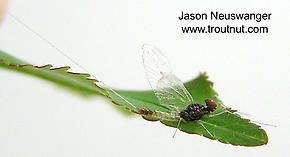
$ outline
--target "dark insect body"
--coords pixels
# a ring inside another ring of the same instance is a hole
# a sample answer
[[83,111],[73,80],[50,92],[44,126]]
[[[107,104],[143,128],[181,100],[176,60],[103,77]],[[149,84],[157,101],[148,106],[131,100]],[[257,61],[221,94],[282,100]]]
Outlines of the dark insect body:
[[215,102],[214,101],[210,99],[206,99],[205,102],[207,107],[205,107],[199,104],[190,104],[185,110],[181,111],[179,115],[183,119],[187,122],[196,121],[194,120],[199,120],[201,119],[203,115],[209,114],[215,110],[217,106]]

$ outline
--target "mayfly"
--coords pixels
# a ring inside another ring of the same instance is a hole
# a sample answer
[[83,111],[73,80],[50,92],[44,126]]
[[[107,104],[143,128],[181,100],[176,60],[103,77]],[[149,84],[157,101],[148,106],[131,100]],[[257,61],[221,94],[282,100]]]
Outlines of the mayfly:
[[[195,103],[192,97],[188,91],[183,84],[181,80],[174,75],[170,67],[169,63],[167,59],[160,50],[153,46],[146,44],[144,44],[142,48],[143,50],[143,55],[142,55],[145,72],[149,83],[152,89],[160,104],[170,110],[170,112],[151,111],[151,112],[145,109],[138,109],[138,112],[142,114],[150,113],[150,116],[163,120],[174,121],[178,121],[178,128],[181,121],[185,122],[189,122],[196,121],[201,119],[203,115],[209,114],[216,110],[217,104],[213,100],[209,99],[205,99],[206,107],[202,105]],[[205,126],[201,123],[198,123],[212,136],[213,136]],[[173,136],[174,137],[176,131]]]
[[[142,114],[148,114],[153,117],[163,120],[174,121],[178,121],[177,127],[175,132],[173,136],[174,137],[179,126],[181,121],[186,123],[195,121],[201,125],[205,129],[207,133],[214,137],[214,136],[203,124],[198,121],[205,115],[212,117],[220,115],[226,112],[230,114],[235,114],[230,112],[226,106],[222,105],[222,111],[215,114],[210,114],[215,111],[217,107],[217,105],[213,100],[209,99],[205,100],[206,107],[195,102],[190,94],[183,84],[181,80],[174,75],[170,67],[169,63],[167,59],[159,49],[153,46],[146,44],[144,44],[142,48],[143,50],[143,63],[146,75],[150,85],[152,89],[160,104],[170,110],[170,112],[151,111],[146,109],[136,109]],[[270,124],[262,123],[254,121],[254,122],[265,125],[274,126]],[[239,112],[237,113],[244,114]]]

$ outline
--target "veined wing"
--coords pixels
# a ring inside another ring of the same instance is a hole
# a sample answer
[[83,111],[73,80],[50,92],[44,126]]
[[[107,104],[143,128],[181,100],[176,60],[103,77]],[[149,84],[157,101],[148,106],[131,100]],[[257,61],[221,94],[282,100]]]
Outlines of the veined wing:
[[193,100],[191,96],[187,90],[184,86],[181,80],[174,75],[171,70],[170,65],[167,59],[160,50],[150,45],[144,44],[142,48],[143,50],[143,63],[147,77],[151,87],[159,101],[161,105],[165,106],[173,112],[179,112],[185,109],[189,104],[193,104]]

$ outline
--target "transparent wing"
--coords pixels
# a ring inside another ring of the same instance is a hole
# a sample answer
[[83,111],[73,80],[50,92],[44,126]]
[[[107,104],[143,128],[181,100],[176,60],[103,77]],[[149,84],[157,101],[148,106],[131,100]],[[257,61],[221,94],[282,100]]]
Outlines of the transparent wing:
[[159,101],[161,105],[165,106],[175,112],[179,112],[185,109],[189,104],[193,104],[193,100],[191,96],[187,90],[184,86],[181,80],[176,77],[172,72],[169,63],[167,59],[160,50],[148,44],[144,44],[142,48],[143,50],[143,63],[147,77],[151,87]]

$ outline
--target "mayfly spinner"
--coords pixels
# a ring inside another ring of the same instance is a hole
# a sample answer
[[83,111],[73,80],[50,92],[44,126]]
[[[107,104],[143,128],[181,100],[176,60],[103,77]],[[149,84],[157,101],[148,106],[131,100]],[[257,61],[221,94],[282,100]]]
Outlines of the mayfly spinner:
[[[123,100],[137,111],[138,114],[146,116],[150,116],[160,120],[174,121],[178,122],[175,132],[173,136],[174,137],[179,126],[182,120],[184,123],[196,121],[205,129],[207,133],[213,137],[213,135],[202,123],[198,122],[202,117],[204,115],[209,114],[217,109],[217,104],[213,100],[209,99],[205,100],[206,107],[200,104],[195,103],[192,97],[183,84],[181,80],[174,75],[170,67],[169,63],[167,59],[162,53],[159,49],[148,44],[144,44],[142,48],[143,50],[143,63],[146,75],[150,85],[161,106],[167,108],[170,112],[165,112],[157,110],[151,110],[137,107],[128,100],[123,97],[111,88],[102,82],[98,82],[98,85],[108,89]],[[228,111],[226,110],[219,113],[210,116],[216,116]]]
[[[139,114],[148,115],[163,120],[174,121],[178,121],[177,127],[175,132],[173,136],[174,137],[181,121],[186,123],[195,121],[201,125],[205,129],[207,133],[214,137],[212,133],[199,121],[203,117],[201,116],[207,115],[216,110],[217,104],[213,100],[209,99],[205,100],[206,107],[200,104],[195,103],[192,97],[183,84],[181,80],[174,75],[171,69],[168,61],[166,57],[162,53],[159,49],[148,44],[144,44],[142,48],[143,50],[143,63],[147,78],[149,82],[151,87],[155,94],[160,104],[170,110],[170,112],[153,111],[145,109],[141,109],[137,108]],[[211,117],[217,116],[222,114],[226,112],[233,115],[224,105],[222,111],[218,113],[209,115]],[[264,125],[270,125],[265,123],[255,122]]]
[[[201,119],[203,115],[209,114],[216,110],[217,104],[213,100],[205,99],[206,107],[202,105],[195,103],[192,97],[183,84],[181,80],[174,75],[171,69],[168,61],[166,57],[162,53],[159,49],[148,44],[144,44],[142,48],[143,50],[143,63],[146,75],[150,85],[156,96],[160,104],[170,110],[170,112],[152,111],[145,109],[136,108],[140,114],[146,114],[161,120],[178,121],[178,128],[181,121],[185,122],[189,122],[196,121]],[[202,123],[198,123],[201,124],[206,131],[212,136],[212,135]]]

